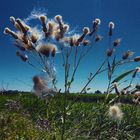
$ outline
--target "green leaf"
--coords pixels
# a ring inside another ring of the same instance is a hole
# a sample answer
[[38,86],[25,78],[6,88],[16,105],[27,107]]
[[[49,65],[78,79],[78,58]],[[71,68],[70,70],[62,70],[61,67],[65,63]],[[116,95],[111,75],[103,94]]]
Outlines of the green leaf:
[[118,82],[125,77],[135,71],[133,70],[129,70],[131,71],[128,71],[122,74],[116,78],[114,79],[112,83],[117,82]]

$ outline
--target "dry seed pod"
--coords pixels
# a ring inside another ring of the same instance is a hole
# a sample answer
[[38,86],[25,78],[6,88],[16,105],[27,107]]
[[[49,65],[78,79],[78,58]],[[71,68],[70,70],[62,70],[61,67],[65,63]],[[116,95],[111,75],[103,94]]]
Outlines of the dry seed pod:
[[7,34],[11,35],[13,38],[18,39],[18,35],[14,32],[9,29],[10,28],[5,28],[4,33]]
[[46,21],[47,17],[45,15],[41,15],[43,16],[40,16],[40,20],[42,24],[43,31],[46,32],[47,32]]
[[13,16],[9,16],[11,17],[9,18],[13,25],[15,25],[15,21],[16,22],[14,17]]
[[51,54],[52,57],[55,57],[56,52],[56,48],[53,48]]
[[88,40],[84,40],[83,43],[84,46],[86,46],[90,43],[89,42]]
[[27,33],[27,29],[23,23],[22,23],[21,19],[17,18],[19,19],[16,19],[16,21],[20,27],[22,31],[24,34],[25,36]]
[[113,83],[115,91],[116,94],[119,95],[120,95],[120,92],[119,92],[117,83]]
[[129,50],[123,54],[122,58],[123,60],[127,59],[134,54],[132,53],[134,52],[132,52]]
[[102,36],[98,35],[96,35],[95,40],[95,42],[101,41],[103,38]]
[[28,44],[29,41],[27,37],[25,35],[24,37],[23,35],[22,40],[25,44]]
[[112,56],[113,52],[113,51],[112,47],[111,49],[107,49],[106,54],[108,57]]
[[83,29],[83,33],[86,35],[89,34],[90,31],[88,27],[84,27]]
[[140,56],[138,56],[134,58],[135,63],[136,62],[140,61]]
[[31,51],[35,49],[35,48],[32,42],[29,41],[28,44],[24,44],[24,48],[27,50]]
[[62,22],[62,16],[60,15],[56,15],[55,18],[56,21],[58,22]]
[[98,18],[96,18],[95,21],[97,25],[100,25],[101,24],[101,20]]
[[22,61],[26,62],[28,60],[28,56],[27,55],[23,55],[18,51],[17,50],[16,55],[20,57]]
[[38,39],[38,37],[37,36],[33,34],[31,37],[31,41],[34,43],[36,43]]
[[34,76],[32,80],[33,80],[34,86],[33,88],[35,89],[33,90],[40,91],[44,89],[44,84],[41,78],[37,76]]
[[98,25],[96,21],[93,21],[93,28],[91,32],[90,31],[89,36],[91,36],[97,31],[98,27],[97,28]]
[[74,46],[74,41],[72,37],[70,39],[70,46]]
[[45,44],[40,44],[42,45],[38,46],[37,51],[41,53],[47,57],[51,56],[50,55],[50,54],[55,47],[56,49],[56,45],[49,43]]
[[134,78],[135,78],[137,73],[140,71],[140,67],[136,67],[132,76]]
[[140,84],[138,84],[134,87],[139,90],[140,90]]
[[113,46],[115,47],[119,45],[120,45],[121,39],[119,39],[121,38],[117,39],[113,42]]
[[22,51],[25,51],[25,49],[22,45],[17,42],[15,42],[14,45],[19,49]]
[[113,22],[109,22],[109,36],[112,36],[113,35],[113,31],[114,27],[115,26]]

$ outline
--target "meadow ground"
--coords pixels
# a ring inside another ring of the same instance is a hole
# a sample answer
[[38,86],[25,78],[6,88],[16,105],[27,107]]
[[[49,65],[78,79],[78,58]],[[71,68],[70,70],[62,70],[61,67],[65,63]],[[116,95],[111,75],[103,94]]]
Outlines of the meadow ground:
[[[78,98],[76,94],[70,94],[67,98],[67,109],[65,139],[68,140],[140,140],[140,134],[139,136],[140,128],[140,106],[132,104],[132,97],[130,96],[120,97],[122,98],[115,102],[121,102],[119,105],[123,113],[123,117],[121,120],[117,120],[113,119],[108,116],[109,105],[104,103],[105,96],[101,94],[102,95],[92,94],[85,94],[78,96]],[[39,99],[32,94],[27,93],[23,94],[19,94],[7,95],[0,95],[0,140],[59,140],[61,135],[61,130],[63,121],[62,117],[63,99],[63,95],[57,95],[52,98],[50,98],[46,101]],[[115,96],[111,94],[110,99]]]

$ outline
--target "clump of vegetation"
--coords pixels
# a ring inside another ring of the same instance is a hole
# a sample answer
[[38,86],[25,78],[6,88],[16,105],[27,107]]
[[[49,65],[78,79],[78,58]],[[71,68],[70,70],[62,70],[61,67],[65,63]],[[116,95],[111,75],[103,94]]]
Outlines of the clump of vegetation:
[[[79,66],[81,62],[90,52],[98,42],[103,40],[103,37],[99,34],[99,30],[101,22],[97,17],[93,22],[91,28],[87,27],[83,27],[80,34],[75,31],[71,32],[69,25],[64,22],[61,15],[57,15],[52,19],[48,19],[46,15],[40,15],[36,17],[40,20],[41,25],[41,29],[27,25],[27,23],[18,18],[16,19],[11,15],[10,20],[15,27],[16,31],[14,31],[8,28],[5,28],[4,33],[10,35],[14,38],[14,43],[18,50],[16,54],[22,61],[37,69],[46,75],[40,76],[37,75],[33,77],[33,81],[34,85],[33,88],[35,95],[45,100],[45,102],[47,113],[41,114],[41,118],[39,120],[40,113],[44,112],[44,106],[37,106],[41,103],[39,99],[35,100],[33,108],[28,108],[30,109],[26,111],[32,112],[37,115],[36,117],[32,114],[31,116],[33,120],[37,120],[37,127],[44,126],[47,130],[47,135],[51,134],[51,139],[59,139],[63,140],[71,137],[73,139],[77,138],[82,139],[94,139],[110,138],[110,133],[114,132],[111,139],[115,138],[119,139],[123,137],[127,139],[129,137],[133,138],[132,134],[126,135],[122,133],[127,130],[125,130],[125,117],[120,117],[121,123],[116,121],[110,123],[110,119],[107,112],[110,107],[110,104],[121,100],[122,95],[134,94],[140,91],[139,86],[133,87],[132,83],[140,69],[139,67],[129,70],[114,78],[114,74],[119,67],[125,64],[134,63],[140,61],[140,56],[132,57],[133,53],[132,51],[128,50],[124,53],[123,53],[121,58],[116,58],[116,51],[121,43],[121,38],[113,38],[114,32],[114,28],[115,26],[113,22],[109,22],[108,32],[109,44],[108,48],[106,51],[104,60],[94,73],[90,72],[88,78],[83,86],[76,95],[73,100],[68,101],[75,79],[75,75],[77,74]],[[86,104],[81,102],[76,102],[81,96],[80,95],[89,91],[90,89],[89,85],[95,78],[95,77],[104,72],[107,72],[108,85],[107,87],[105,96],[100,106],[90,103]],[[63,77],[64,81],[63,87],[59,89],[57,86],[57,77],[55,63],[55,57],[59,51],[62,58],[64,73]],[[120,84],[121,80],[132,73],[132,78],[130,79],[130,83],[123,88],[124,89],[119,89]],[[125,115],[118,105],[114,109],[110,109],[110,116],[115,116],[118,111]],[[109,100],[112,92],[115,92],[115,96],[113,99]],[[134,133],[135,139],[137,137]],[[25,103],[30,104],[28,101]],[[133,101],[137,103],[137,100]],[[39,108],[40,112],[37,112]],[[45,115],[46,118],[42,118]],[[124,126],[121,125],[124,123]],[[111,127],[113,124],[113,128]]]

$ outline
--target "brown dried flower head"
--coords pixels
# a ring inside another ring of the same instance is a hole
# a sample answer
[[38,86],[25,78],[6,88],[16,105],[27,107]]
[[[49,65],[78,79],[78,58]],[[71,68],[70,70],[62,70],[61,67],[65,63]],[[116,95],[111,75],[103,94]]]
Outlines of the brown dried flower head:
[[27,33],[28,29],[26,25],[25,26],[25,22],[24,24],[22,20],[18,18],[17,20],[16,18],[16,21],[20,27],[22,31],[24,34],[25,36]]
[[101,23],[101,20],[98,18],[96,18],[95,21],[97,24],[98,25],[102,24]]
[[12,36],[13,38],[18,39],[18,35],[14,32],[9,29],[10,28],[5,28],[4,33],[4,34],[8,34]]
[[109,49],[107,49],[106,54],[108,57],[112,56],[113,52],[113,49],[111,48]]
[[89,34],[90,31],[88,27],[84,27],[83,29],[83,33],[86,35]]
[[62,16],[60,15],[56,15],[55,18],[56,21],[58,22],[62,22]]
[[140,90],[140,84],[138,84],[134,87],[139,90]]
[[21,54],[18,50],[16,53],[16,54],[19,58],[20,57],[21,60],[25,62],[28,60],[28,56],[26,55]]
[[89,44],[89,40],[83,40],[83,45],[86,46]]
[[109,22],[109,28],[114,29],[115,25],[114,22]]
[[124,59],[124,60],[129,58],[129,57],[133,55],[133,52],[129,50],[123,54],[122,59]]
[[121,39],[119,39],[121,38],[117,39],[113,42],[113,46],[115,46],[115,47],[119,45],[120,45]]
[[135,63],[136,62],[140,61],[140,56],[138,56],[134,58]]
[[14,25],[15,25],[15,21],[16,22],[14,17],[12,16],[10,16],[9,20],[10,18],[10,20],[13,24]]
[[51,52],[55,49],[54,48],[56,49],[56,45],[49,43],[45,44],[41,44],[41,45],[37,47],[37,51],[41,53],[47,57],[49,57]]
[[39,76],[34,76],[32,80],[33,80],[34,86],[34,90],[39,91],[43,90],[44,86],[44,84],[42,80]]
[[47,19],[48,18],[44,15],[42,15],[38,18],[40,18],[41,22],[45,23]]
[[95,40],[95,42],[101,41],[103,38],[102,36],[98,35],[96,35]]

